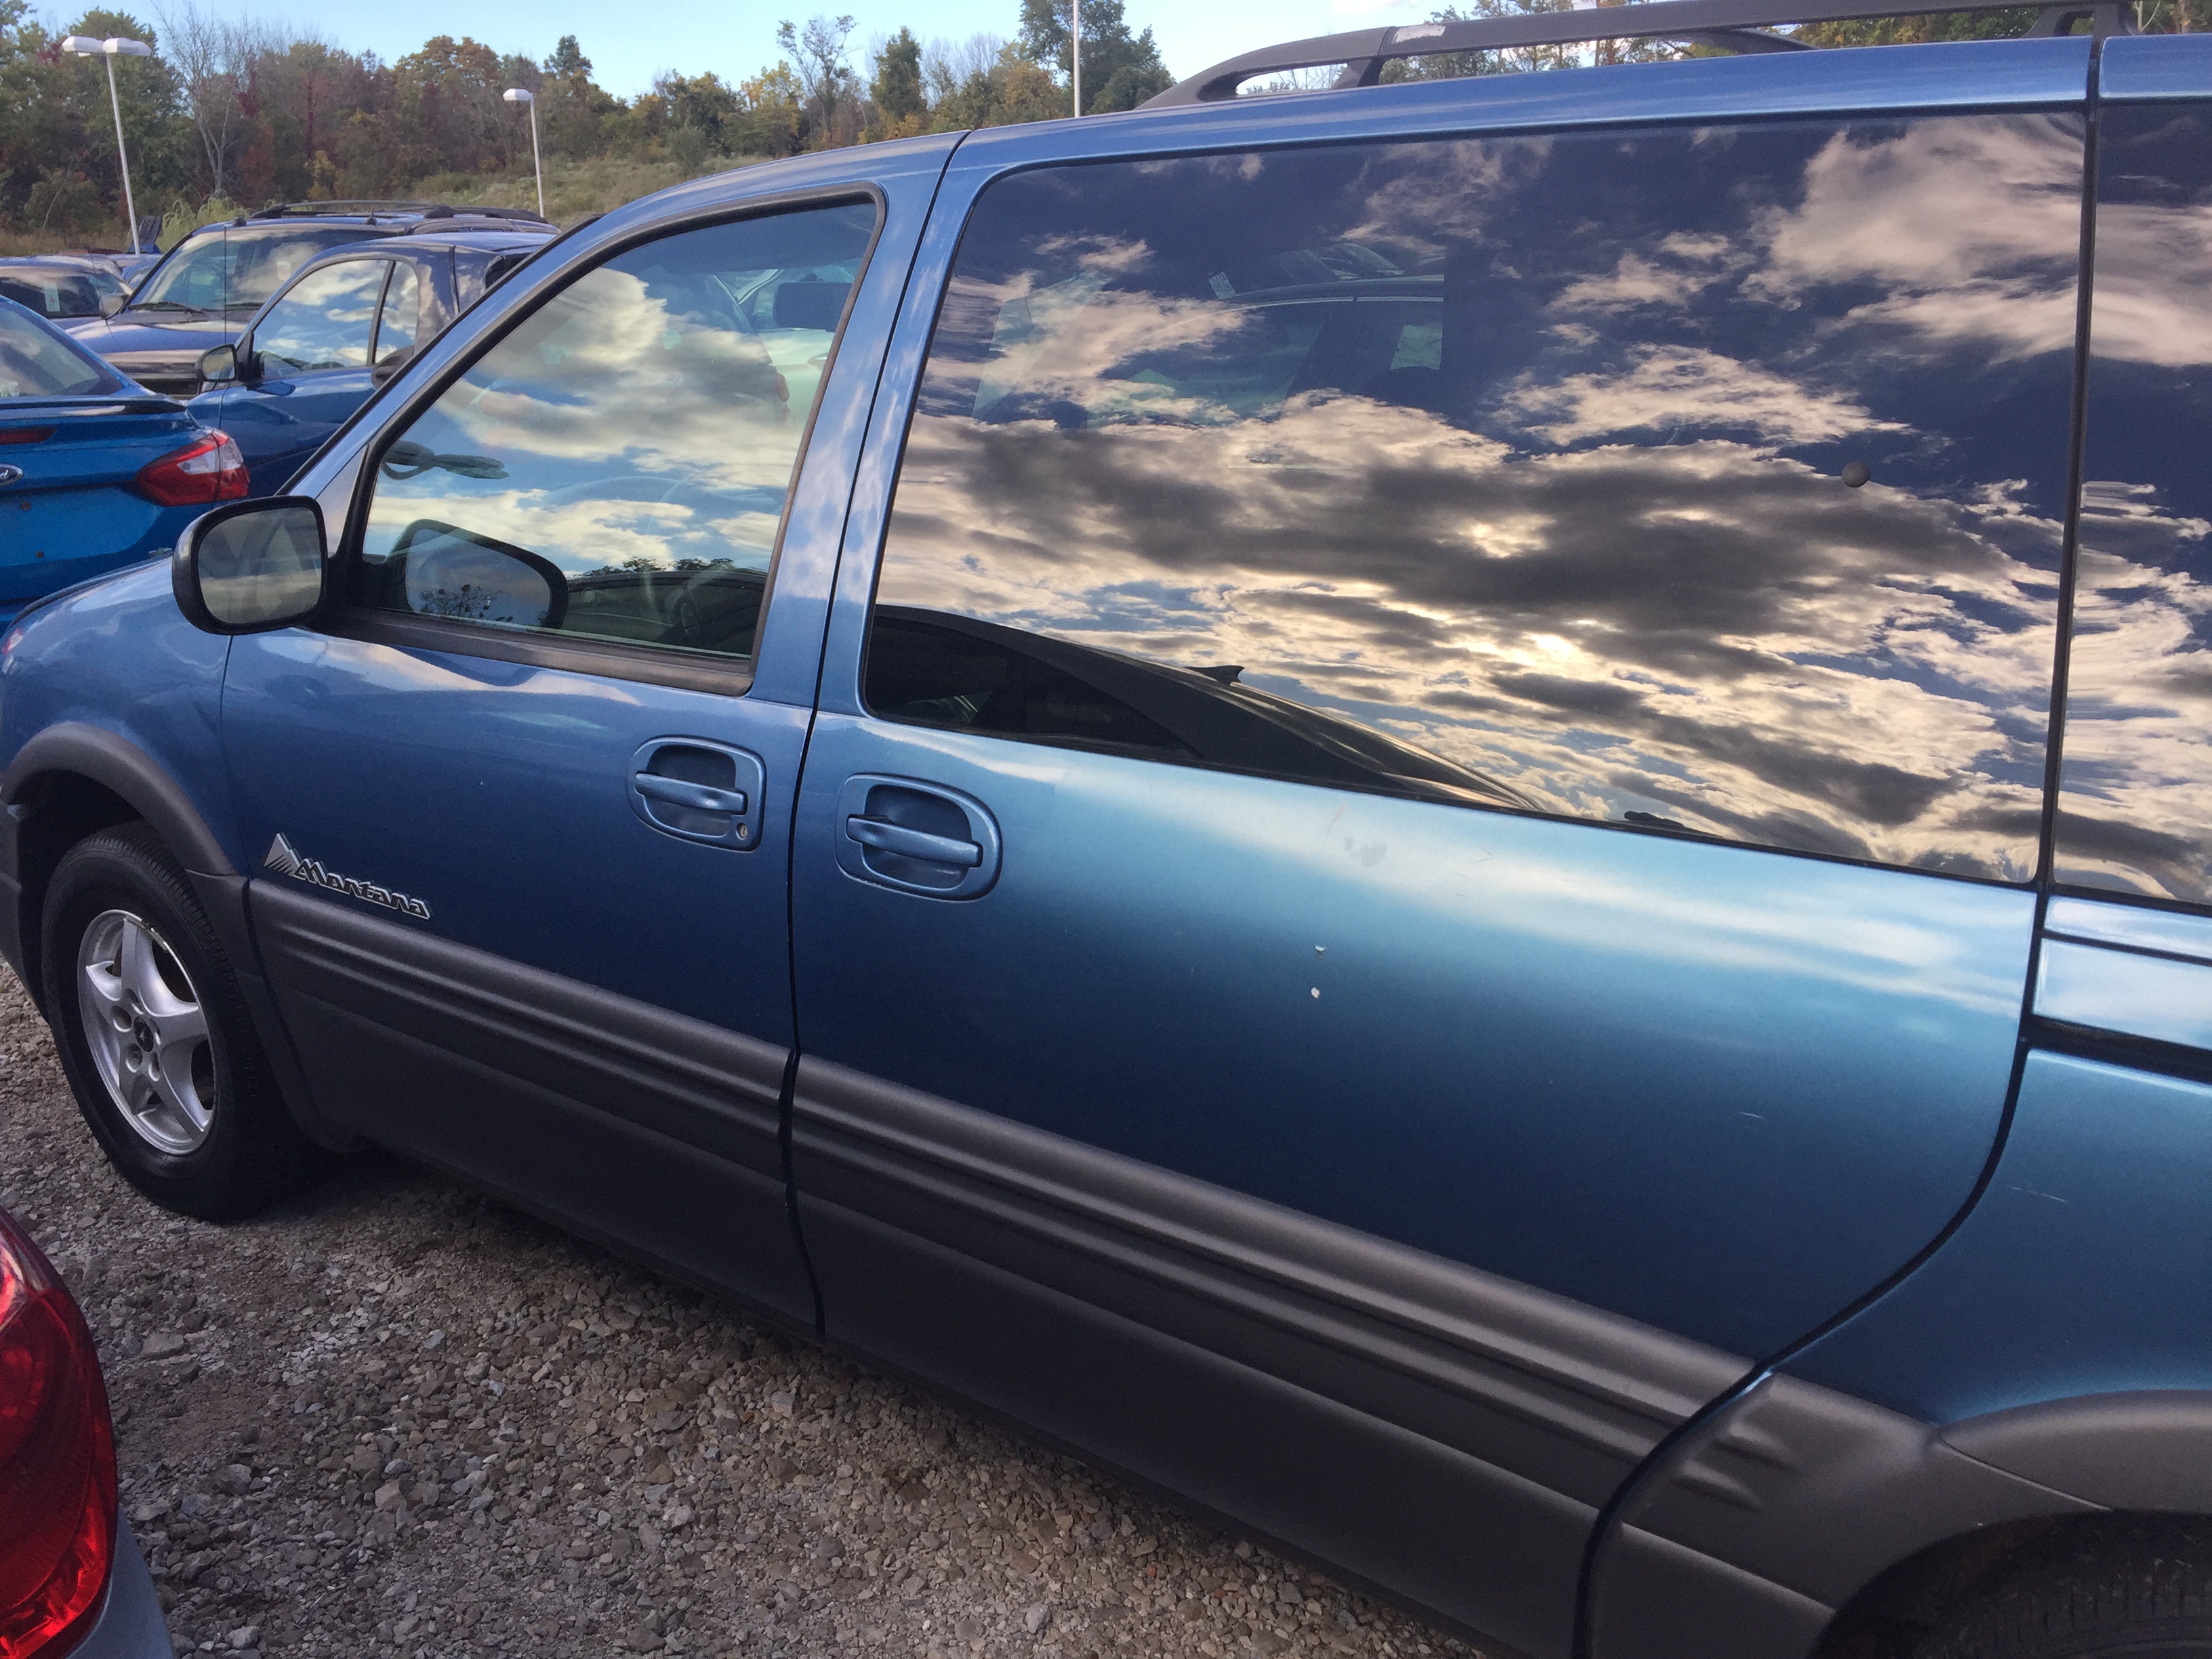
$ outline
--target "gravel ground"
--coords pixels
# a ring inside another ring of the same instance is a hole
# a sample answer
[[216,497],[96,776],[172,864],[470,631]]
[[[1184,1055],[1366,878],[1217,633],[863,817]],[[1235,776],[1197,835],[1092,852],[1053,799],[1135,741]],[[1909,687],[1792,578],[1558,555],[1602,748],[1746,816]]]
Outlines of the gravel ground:
[[255,1656],[684,1655],[1018,1655],[1058,1659],[1166,1655],[1468,1655],[1464,1644],[909,1387],[744,1317],[441,1178],[374,1154],[353,1158],[305,1199],[257,1222],[220,1228],[164,1213],[126,1187],[101,1158],[54,1063],[49,1035],[15,981],[0,968],[0,1194],[71,1282],[97,1336],[117,1422],[123,1497],[153,1568],[178,1649]]

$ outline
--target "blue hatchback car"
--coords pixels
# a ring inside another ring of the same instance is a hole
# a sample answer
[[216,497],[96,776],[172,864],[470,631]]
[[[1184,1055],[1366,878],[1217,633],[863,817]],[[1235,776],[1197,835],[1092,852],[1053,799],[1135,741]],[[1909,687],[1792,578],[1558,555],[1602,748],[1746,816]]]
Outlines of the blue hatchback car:
[[[277,497],[210,512],[173,560],[46,604],[0,639],[0,939],[40,1001],[93,1133],[144,1193],[193,1215],[244,1214],[353,1144],[392,1146],[1010,1419],[1505,1651],[1548,1659],[2018,1659],[2212,1653],[2212,43],[2049,13],[2039,38],[1821,52],[1745,26],[1864,12],[1864,0],[1670,3],[1363,32],[1249,54],[1129,114],[875,144],[697,181],[620,210],[540,257],[420,352]],[[1735,55],[1378,85],[1390,62],[1636,34],[1731,46]],[[1334,91],[1238,95],[1334,63]]]
[[248,471],[236,447],[222,431],[200,425],[180,403],[150,393],[95,357],[57,325],[0,295],[0,622],[13,617],[26,603],[100,574],[170,551],[184,526],[210,504],[246,495]]

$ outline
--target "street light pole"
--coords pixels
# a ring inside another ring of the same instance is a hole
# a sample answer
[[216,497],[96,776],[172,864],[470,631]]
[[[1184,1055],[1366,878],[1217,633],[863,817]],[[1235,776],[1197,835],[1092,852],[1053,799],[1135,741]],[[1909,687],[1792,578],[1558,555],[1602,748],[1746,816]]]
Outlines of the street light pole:
[[62,42],[64,50],[75,55],[104,57],[118,143],[119,166],[126,211],[126,247],[133,255],[141,251],[138,245],[138,230],[114,70],[115,58],[119,55],[143,57],[152,55],[152,47],[144,42],[122,38],[95,39],[92,37],[70,36]]
[[538,211],[541,220],[545,216],[545,205],[534,94],[531,91],[522,88],[510,88],[502,94],[506,101],[526,105],[529,108]]
[[1071,0],[1072,7],[1071,46],[1072,50],[1072,85],[1074,116],[1079,117],[1082,114],[1080,56],[1080,0]]

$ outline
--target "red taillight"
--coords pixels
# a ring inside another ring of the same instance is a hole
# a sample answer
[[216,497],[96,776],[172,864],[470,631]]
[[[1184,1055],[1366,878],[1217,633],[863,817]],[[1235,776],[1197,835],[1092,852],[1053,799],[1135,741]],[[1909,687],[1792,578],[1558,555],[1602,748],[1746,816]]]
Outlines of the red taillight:
[[199,505],[246,497],[249,492],[248,474],[242,455],[234,440],[219,429],[210,429],[191,444],[146,465],[136,476],[135,486],[141,493],[165,506]]
[[59,1277],[10,1219],[0,1212],[0,1659],[26,1659],[67,1653],[96,1618],[114,1555],[118,1475],[108,1406],[91,1334]]

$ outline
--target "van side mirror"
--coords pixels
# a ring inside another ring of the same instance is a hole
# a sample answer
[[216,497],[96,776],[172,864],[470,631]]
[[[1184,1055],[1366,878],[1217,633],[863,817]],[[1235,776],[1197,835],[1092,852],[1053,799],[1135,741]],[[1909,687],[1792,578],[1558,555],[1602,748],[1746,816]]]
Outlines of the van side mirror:
[[321,607],[329,564],[321,509],[311,497],[279,496],[215,508],[197,520],[180,535],[172,562],[172,586],[180,609],[193,625],[213,634],[234,635],[271,630],[303,623]]
[[239,378],[240,366],[237,347],[230,343],[215,346],[202,354],[197,362],[197,373],[203,384],[213,385],[231,383]]
[[99,314],[103,318],[112,318],[124,308],[128,296],[121,293],[103,293],[99,299]]

